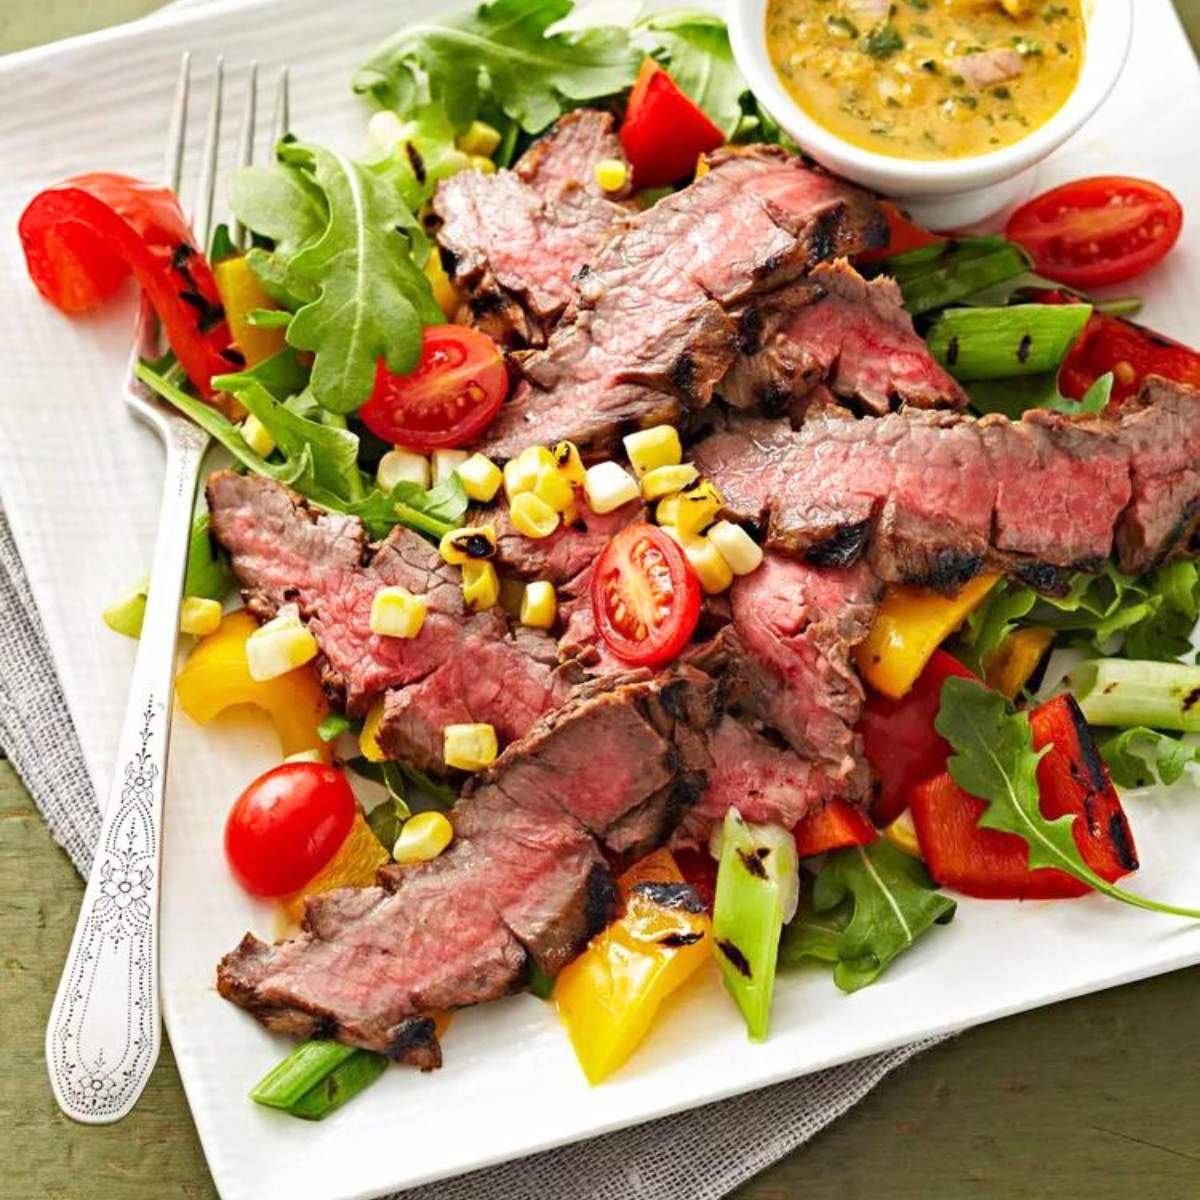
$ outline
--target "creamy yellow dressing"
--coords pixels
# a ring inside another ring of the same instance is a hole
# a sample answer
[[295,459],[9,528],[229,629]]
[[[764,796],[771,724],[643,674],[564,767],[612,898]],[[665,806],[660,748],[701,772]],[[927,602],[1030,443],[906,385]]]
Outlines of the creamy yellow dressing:
[[987,153],[1016,142],[1047,121],[1064,104],[1078,81],[1083,61],[1086,31],[1080,0],[826,0],[768,0],[766,28],[768,52],[786,90],[813,119],[848,142],[881,154],[928,160],[961,158]]

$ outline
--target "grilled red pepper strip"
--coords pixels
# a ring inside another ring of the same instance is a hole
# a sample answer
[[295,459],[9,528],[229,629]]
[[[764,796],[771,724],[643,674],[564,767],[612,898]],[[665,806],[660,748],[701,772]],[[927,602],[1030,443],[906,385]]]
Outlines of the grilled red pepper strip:
[[794,834],[798,856],[804,858],[836,849],[869,844],[879,836],[870,819],[860,810],[841,800],[832,799],[820,810],[807,816],[795,827]]
[[860,264],[877,262],[889,257],[943,242],[945,238],[929,231],[909,218],[895,203],[881,199],[880,206],[888,227],[889,239],[886,245],[880,248],[863,252],[855,256],[855,262]]
[[[1048,868],[1029,871],[1027,844],[1017,835],[978,827],[977,822],[987,805],[960,788],[946,772],[915,787],[908,798],[923,856],[933,877],[942,885],[982,899],[1058,899],[1082,896],[1092,889],[1064,872]],[[1137,868],[1134,844],[1120,801],[1074,699],[1065,695],[1030,712],[1034,748],[1052,747],[1038,765],[1040,808],[1046,818],[1075,814],[1074,837],[1085,862],[1110,883]]]
[[879,827],[889,825],[906,807],[909,793],[915,785],[944,771],[951,749],[935,730],[934,723],[939,708],[942,686],[947,678],[954,676],[973,678],[972,672],[949,653],[939,649],[933,655],[909,693],[898,701],[869,690],[859,727],[863,738],[865,754],[879,781],[879,789],[872,807],[872,816]]
[[700,155],[721,145],[725,140],[722,132],[691,99],[682,92],[667,72],[651,59],[646,58],[631,92],[625,117],[619,131],[620,140],[632,167],[634,185],[640,188],[666,186],[693,175]]
[[18,223],[29,275],[41,293],[66,314],[88,311],[113,293],[131,271],[160,318],[169,344],[195,386],[206,397],[212,396],[211,377],[243,365],[240,354],[230,348],[230,335],[213,275],[202,252],[198,250],[176,196],[170,190],[119,174],[95,173],[76,177],[40,193],[29,203]]

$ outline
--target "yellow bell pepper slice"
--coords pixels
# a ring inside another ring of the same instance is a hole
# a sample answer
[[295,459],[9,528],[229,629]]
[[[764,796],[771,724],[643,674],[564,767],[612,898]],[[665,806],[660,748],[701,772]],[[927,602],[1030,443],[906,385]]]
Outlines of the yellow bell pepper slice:
[[1010,699],[1015,699],[1026,685],[1054,639],[1054,630],[1044,627],[1030,627],[1016,630],[1009,634],[1002,643],[987,655],[984,661],[985,680],[990,686]]
[[364,719],[363,726],[359,735],[359,747],[362,754],[369,762],[385,762],[389,757],[376,740],[384,711],[384,703],[382,697],[373,703]]
[[624,914],[593,940],[585,952],[558,975],[554,990],[555,1002],[585,1076],[592,1085],[600,1082],[624,1063],[643,1040],[662,1001],[711,959],[711,923],[707,914],[665,904],[639,887],[643,884],[682,884],[683,878],[669,851],[659,850],[636,864],[617,881],[624,904]]
[[215,632],[197,641],[176,679],[176,695],[183,711],[198,724],[205,724],[230,707],[248,703],[266,712],[274,723],[284,756],[316,749],[324,762],[330,761],[330,749],[317,733],[317,727],[327,714],[327,704],[315,671],[307,665],[262,683],[250,677],[245,642],[259,625],[250,612],[240,610],[226,615]]
[[246,366],[251,367],[282,350],[285,345],[285,329],[281,327],[261,327],[249,324],[248,315],[257,309],[275,309],[279,307],[264,290],[243,255],[236,255],[221,260],[214,265],[213,272],[233,339],[246,359]]
[[326,865],[296,893],[282,902],[290,920],[298,924],[303,914],[305,898],[344,887],[365,887],[374,884],[377,870],[391,857],[370,828],[362,814],[358,812],[342,845]]
[[448,321],[453,321],[463,301],[463,297],[445,271],[436,249],[429,254],[424,267],[424,273],[431,286],[435,301]]
[[856,652],[858,666],[865,679],[878,691],[893,699],[900,699],[910,690],[934,652],[982,602],[1001,577],[997,574],[982,574],[971,580],[952,596],[917,587],[898,585],[888,587],[867,637]]

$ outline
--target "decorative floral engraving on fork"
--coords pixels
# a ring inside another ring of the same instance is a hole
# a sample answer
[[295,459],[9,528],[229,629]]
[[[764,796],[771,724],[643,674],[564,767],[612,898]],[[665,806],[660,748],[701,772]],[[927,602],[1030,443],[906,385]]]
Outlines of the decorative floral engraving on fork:
[[[51,1071],[59,1092],[77,1112],[100,1118],[125,1110],[136,1098],[153,1063],[157,1046],[157,1014],[152,1000],[153,974],[157,964],[155,911],[158,904],[158,848],[156,811],[161,809],[162,778],[153,741],[164,734],[163,701],[149,695],[143,713],[137,748],[124,766],[118,804],[93,868],[98,885],[89,889],[90,912],[82,920],[80,944],[49,1041],[52,1048]],[[123,1010],[107,1009],[118,1025],[105,1019],[107,1006],[93,1007],[91,998],[115,991],[129,995]]]

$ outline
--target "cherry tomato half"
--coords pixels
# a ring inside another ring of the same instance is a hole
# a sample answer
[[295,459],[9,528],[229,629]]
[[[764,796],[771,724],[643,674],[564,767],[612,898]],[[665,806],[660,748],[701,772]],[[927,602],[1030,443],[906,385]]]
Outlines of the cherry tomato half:
[[260,776],[246,788],[232,807],[225,828],[225,854],[232,874],[246,891],[259,896],[276,897],[294,893],[320,871],[341,847],[352,825],[356,809],[355,797],[343,773],[326,765],[307,762],[283,763]]
[[1183,210],[1171,192],[1153,183],[1128,177],[1110,176],[1080,180],[1051,190],[1020,207],[1007,222],[1006,235],[1031,253],[1037,271],[1073,287],[1088,288],[1126,281],[1158,263],[1176,243],[1182,227]]
[[657,666],[674,659],[693,634],[698,621],[701,601],[701,586],[682,549],[659,528],[643,522],[626,527],[609,542],[593,570],[591,596],[595,625],[614,655],[635,666]]
[[406,375],[393,375],[380,360],[373,393],[358,414],[368,428],[384,441],[420,450],[465,447],[478,438],[496,416],[508,391],[508,372],[499,346],[484,333],[466,326],[447,324],[424,329],[422,354],[416,370]]

